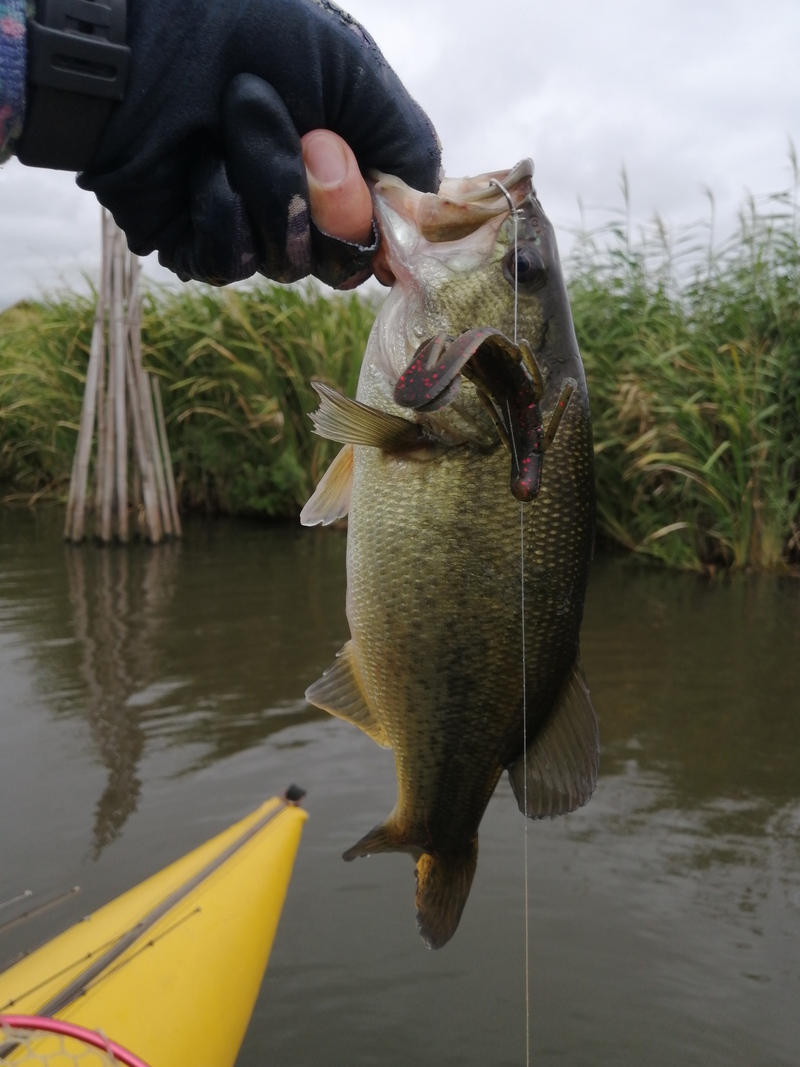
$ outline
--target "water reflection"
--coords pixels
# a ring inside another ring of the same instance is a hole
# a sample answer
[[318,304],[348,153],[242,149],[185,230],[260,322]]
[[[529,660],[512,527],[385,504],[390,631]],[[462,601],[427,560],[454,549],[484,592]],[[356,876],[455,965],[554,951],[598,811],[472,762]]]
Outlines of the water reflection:
[[177,563],[180,542],[163,544],[148,551],[131,552],[124,549],[66,546],[64,554],[72,624],[85,696],[84,715],[99,758],[108,771],[107,785],[97,804],[93,838],[95,858],[117,836],[127,819],[136,809],[141,790],[138,766],[144,750],[146,736],[142,721],[144,707],[138,698],[143,680],[154,676],[160,622],[174,601]]
[[318,536],[283,527],[268,529],[244,523],[190,523],[185,541],[152,546],[62,545],[55,515],[4,514],[0,533],[5,549],[0,566],[0,626],[37,661],[36,677],[42,699],[54,714],[84,721],[96,756],[108,772],[106,787],[97,803],[94,842],[95,855],[116,838],[141,797],[140,763],[148,752],[167,749],[181,754],[174,773],[194,771],[257,745],[281,729],[327,718],[301,698],[306,686],[329,663],[345,638],[343,536]]

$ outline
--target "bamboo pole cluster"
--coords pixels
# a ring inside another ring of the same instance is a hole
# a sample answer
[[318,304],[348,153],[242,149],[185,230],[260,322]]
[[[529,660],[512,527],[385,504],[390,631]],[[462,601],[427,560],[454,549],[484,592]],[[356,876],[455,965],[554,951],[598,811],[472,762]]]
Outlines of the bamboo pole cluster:
[[154,544],[166,537],[180,537],[181,529],[158,378],[144,371],[141,350],[141,300],[138,258],[128,251],[125,236],[105,210],[102,214],[102,265],[76,452],[73,463],[65,527],[65,539],[79,544],[86,537],[87,511],[93,514],[94,537],[107,544],[115,538],[124,543],[130,541],[132,516],[135,531]]

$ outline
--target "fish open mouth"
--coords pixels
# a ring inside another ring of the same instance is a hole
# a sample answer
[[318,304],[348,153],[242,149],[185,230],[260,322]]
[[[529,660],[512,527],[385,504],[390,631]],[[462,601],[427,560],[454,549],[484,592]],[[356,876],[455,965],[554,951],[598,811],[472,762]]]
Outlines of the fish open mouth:
[[510,488],[514,497],[525,502],[535,499],[541,486],[542,454],[552,440],[572,389],[563,394],[546,433],[543,429],[540,402],[543,392],[542,377],[531,350],[524,340],[516,344],[495,328],[483,327],[467,331],[456,338],[445,336],[428,339],[419,346],[412,361],[395,384],[394,397],[398,405],[424,413],[438,410],[452,403],[458,393],[462,374],[473,382],[511,456]]

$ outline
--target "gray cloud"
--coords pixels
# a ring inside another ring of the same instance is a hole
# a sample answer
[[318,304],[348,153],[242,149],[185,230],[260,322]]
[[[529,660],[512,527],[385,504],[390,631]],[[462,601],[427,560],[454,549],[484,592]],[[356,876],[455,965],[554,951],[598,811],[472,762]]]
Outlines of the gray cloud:
[[[619,176],[623,164],[628,172],[634,221],[643,221],[656,211],[677,226],[707,214],[706,185],[715,195],[720,231],[731,227],[745,191],[772,192],[789,185],[788,137],[800,140],[800,83],[795,70],[800,47],[800,7],[795,0],[763,0],[756,7],[741,0],[605,0],[564,0],[557,4],[517,0],[351,0],[343,5],[366,25],[410,90],[431,115],[442,139],[447,173],[462,174],[502,168],[529,154],[536,160],[538,189],[549,215],[562,230],[578,224],[578,196],[589,206],[620,207]],[[95,271],[98,263],[98,209],[92,197],[78,190],[70,176],[26,169],[11,161],[0,172],[0,307],[60,282],[75,284],[82,270]],[[148,261],[147,274],[164,278],[167,274]]]

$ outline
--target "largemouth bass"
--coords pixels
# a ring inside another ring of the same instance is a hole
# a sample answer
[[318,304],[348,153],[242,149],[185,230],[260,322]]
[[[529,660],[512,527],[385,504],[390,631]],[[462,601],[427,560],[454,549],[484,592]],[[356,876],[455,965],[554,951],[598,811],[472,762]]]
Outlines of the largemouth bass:
[[345,444],[300,516],[306,525],[336,520],[348,512],[347,613],[351,636],[330,668],[305,694],[311,703],[353,723],[395,754],[398,800],[390,816],[344,854],[346,860],[378,852],[405,851],[416,860],[418,928],[430,948],[446,944],[458,925],[476,868],[478,825],[504,768],[523,813],[534,819],[569,812],[588,801],[596,783],[599,747],[597,724],[579,659],[579,633],[593,541],[594,515],[593,451],[588,396],[553,230],[533,190],[530,160],[511,171],[443,184],[438,195],[418,193],[391,176],[378,179],[372,191],[387,265],[396,280],[375,322],[367,347],[355,402],[320,384],[321,409],[312,416],[317,432]]

